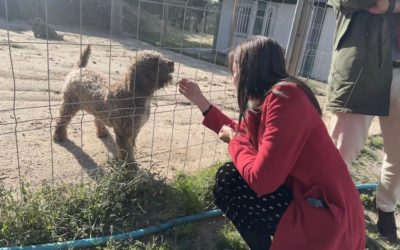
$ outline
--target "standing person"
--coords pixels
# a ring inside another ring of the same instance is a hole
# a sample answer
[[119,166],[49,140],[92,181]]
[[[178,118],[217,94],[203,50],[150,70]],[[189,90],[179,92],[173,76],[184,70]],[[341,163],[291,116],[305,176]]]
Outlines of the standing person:
[[384,149],[385,155],[382,166],[376,197],[376,203],[378,214],[377,228],[381,235],[392,241],[397,241],[395,216],[394,211],[400,196],[400,72],[400,41],[399,32],[400,28],[399,15],[394,13],[400,12],[400,0],[329,0],[328,3],[334,7],[337,19],[337,25],[330,76],[328,83],[328,100],[327,109],[333,113],[331,121],[331,136],[349,168],[364,146],[366,142],[370,125],[374,116],[379,116],[380,125],[384,142]]
[[228,143],[228,148],[232,161],[225,164],[217,171],[214,193],[215,203],[233,223],[251,249],[292,249],[357,250],[365,248],[365,229],[363,211],[357,190],[347,170],[346,165],[335,147],[321,118],[321,109],[315,97],[305,84],[286,73],[283,51],[279,44],[270,38],[262,37],[255,37],[238,46],[230,55],[230,67],[233,77],[233,83],[237,90],[238,103],[240,114],[238,123],[225,115],[206,99],[196,84],[185,79],[179,82],[179,91],[199,108],[204,116],[203,124],[217,133],[222,140]]

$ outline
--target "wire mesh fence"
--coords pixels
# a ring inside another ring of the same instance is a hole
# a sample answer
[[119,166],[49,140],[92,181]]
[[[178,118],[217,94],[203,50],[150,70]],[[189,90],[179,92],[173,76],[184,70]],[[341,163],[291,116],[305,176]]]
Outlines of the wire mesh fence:
[[[164,88],[160,89],[148,100],[151,107],[148,120],[140,131],[134,150],[135,157],[141,168],[146,168],[170,180],[179,172],[190,173],[209,166],[218,160],[228,160],[226,145],[218,140],[215,134],[200,125],[203,118],[200,112],[178,93],[177,82],[184,77],[197,82],[208,98],[232,117],[237,117],[236,93],[225,65],[227,52],[243,40],[255,35],[271,36],[287,48],[297,1],[287,0],[254,1],[250,0],[199,1],[191,0],[114,0],[110,1],[90,0],[53,1],[41,0],[0,0],[0,148],[0,183],[8,188],[17,189],[28,183],[32,186],[40,186],[44,181],[54,185],[67,182],[89,183],[94,176],[105,171],[107,163],[117,155],[113,128],[108,128],[107,138],[96,138],[95,117],[88,111],[77,111],[68,127],[68,140],[55,144],[53,137],[62,104],[64,80],[74,67],[86,45],[90,44],[93,50],[87,67],[103,75],[107,81],[104,85],[104,92],[111,91],[113,84],[123,81],[127,68],[136,62],[138,53],[143,50],[156,50],[175,63],[172,82]],[[328,76],[333,37],[334,19],[332,9],[326,7],[326,0],[310,1],[312,9],[297,71],[300,76],[326,82]],[[41,19],[39,34],[32,34],[33,21],[37,18]],[[112,117],[112,119],[136,119],[134,115]],[[113,99],[117,102],[134,101],[134,97]],[[63,39],[52,39],[53,28]],[[112,110],[104,109],[95,112],[109,112]]]
[[[24,27],[24,23],[7,21],[2,43],[10,48],[2,50],[4,57],[3,77],[6,78],[3,85],[5,95],[10,94],[1,109],[2,116],[1,135],[9,147],[5,148],[2,164],[7,170],[18,169],[21,173],[18,177],[9,170],[6,174],[13,176],[22,182],[39,182],[45,179],[58,179],[73,175],[82,176],[97,169],[106,159],[110,159],[113,145],[112,140],[102,141],[94,136],[93,116],[84,112],[77,113],[70,125],[69,134],[70,141],[65,144],[54,144],[51,139],[54,128],[54,122],[59,116],[64,78],[71,70],[85,44],[91,44],[93,52],[89,67],[106,75],[111,83],[124,75],[126,68],[139,50],[148,49],[161,51],[176,62],[173,83],[166,88],[157,92],[152,101],[152,108],[150,118],[141,132],[136,149],[137,160],[145,166],[158,166],[161,171],[170,172],[168,166],[172,166],[177,170],[183,170],[187,162],[191,162],[191,168],[198,167],[200,159],[197,152],[211,147],[203,146],[216,143],[216,137],[212,136],[199,125],[201,117],[193,111],[193,107],[177,93],[176,81],[184,76],[199,82],[208,96],[218,102],[227,101],[233,106],[232,89],[228,100],[228,77],[224,68],[212,63],[206,63],[198,59],[203,52],[213,54],[211,46],[196,45],[191,47],[194,52],[193,58],[186,57],[183,50],[188,48],[184,41],[183,35],[187,35],[186,28],[170,25],[162,27],[163,14],[147,12],[148,8],[154,10],[154,5],[162,12],[164,7],[175,8],[185,14],[185,6],[178,6],[172,2],[170,6],[162,2],[140,1],[131,4],[123,2],[124,9],[136,10],[138,16],[150,16],[153,23],[140,22],[140,18],[133,20],[123,17],[124,24],[133,27],[150,27],[153,33],[158,29],[158,37],[151,37],[153,45],[142,42],[140,36],[145,40],[154,34],[138,30],[128,33],[135,38],[115,37],[111,28],[107,31],[92,31],[83,23],[85,1],[74,1],[81,6],[79,27],[70,27],[72,32],[64,31],[64,41],[41,40],[32,38],[28,27]],[[216,159],[217,148],[201,154],[205,165],[210,165],[211,161],[205,163],[206,158]],[[165,32],[166,37],[179,37],[172,46],[160,36],[165,28],[172,36]],[[199,31],[192,35],[195,42],[200,43],[207,34]],[[45,7],[44,24],[48,25],[49,10]],[[11,147],[9,138],[14,138],[15,142]],[[192,25],[205,29],[205,24]],[[68,161],[69,168],[62,166]],[[166,50],[166,46],[175,51]],[[159,42],[166,42],[165,47]],[[19,28],[23,30],[15,32]]]

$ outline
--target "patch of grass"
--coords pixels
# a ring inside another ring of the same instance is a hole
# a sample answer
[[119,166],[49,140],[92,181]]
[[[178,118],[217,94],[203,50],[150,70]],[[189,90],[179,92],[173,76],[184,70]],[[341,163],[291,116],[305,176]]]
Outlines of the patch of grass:
[[373,148],[378,149],[383,149],[383,137],[380,135],[373,135],[369,137],[368,141],[368,145]]
[[[200,212],[213,207],[211,187],[213,183],[217,165],[199,172],[195,177],[181,174],[171,183],[167,183],[158,176],[144,170],[133,171],[124,166],[113,166],[110,172],[98,178],[95,184],[65,184],[54,187],[50,185],[45,185],[34,191],[26,184],[21,191],[23,199],[16,199],[12,192],[0,187],[0,246],[14,246],[39,244],[116,234],[158,224],[174,218],[189,214]],[[195,231],[188,226],[176,229],[175,235],[189,236]]]
[[178,174],[173,183],[172,182],[172,186],[179,197],[179,202],[177,205],[179,210],[189,214],[201,212],[206,210],[214,208],[213,201],[212,187],[214,186],[214,181],[217,168],[221,165],[218,163],[213,166],[209,168],[204,169],[200,171],[194,175],[187,175],[182,173]]
[[378,161],[378,156],[374,151],[367,147],[367,148],[362,149],[360,153],[359,159],[361,159],[364,161],[360,161],[364,166],[365,164],[363,163],[368,163],[372,161]]
[[353,164],[353,167],[363,166],[380,165],[382,160],[382,155],[381,151],[383,148],[383,139],[381,135],[374,135],[369,137],[365,146],[360,153],[360,154],[356,160]]
[[49,185],[45,185],[37,191],[33,191],[25,186],[22,191],[22,200],[16,200],[10,191],[2,190],[0,198],[0,246],[37,244],[114,234],[136,228],[147,226],[180,214],[177,210],[175,204],[168,202],[174,198],[173,190],[162,181],[150,173],[142,170],[134,172],[129,171],[122,166],[113,170],[108,174],[98,179],[97,184],[92,185],[84,184],[66,184],[53,188]]
[[217,232],[216,245],[216,249],[222,249],[243,250],[247,250],[248,248],[246,244],[243,240],[238,232],[234,226],[230,223],[228,223],[221,229]]
[[200,233],[197,227],[197,224],[190,223],[188,224],[180,225],[173,228],[172,228],[163,234],[163,236],[166,240],[166,241],[163,246],[168,246],[170,250],[175,249],[192,249],[194,245],[195,246],[199,245],[200,244],[205,244],[205,243],[201,241]]
[[373,210],[374,208],[373,200],[374,196],[374,194],[373,196],[374,191],[368,190],[369,191],[364,191],[364,192],[360,194],[360,198],[363,205],[365,209]]
[[127,241],[121,242],[109,241],[105,247],[98,247],[95,249],[110,250],[122,249],[133,250],[172,250],[173,248],[167,243],[163,237],[155,236],[156,237],[152,237],[146,242],[137,240]]

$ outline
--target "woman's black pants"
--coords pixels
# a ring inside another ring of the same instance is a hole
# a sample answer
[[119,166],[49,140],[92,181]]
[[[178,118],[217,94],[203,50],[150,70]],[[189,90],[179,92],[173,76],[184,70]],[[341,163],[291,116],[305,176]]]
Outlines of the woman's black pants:
[[269,249],[271,242],[271,238],[274,234],[282,216],[292,199],[292,193],[286,186],[282,185],[274,192],[263,196],[257,195],[247,184],[237,171],[233,163],[228,162],[218,169],[216,176],[216,183],[213,191],[216,206],[221,209],[232,222],[241,235],[244,240],[252,250],[261,250]]

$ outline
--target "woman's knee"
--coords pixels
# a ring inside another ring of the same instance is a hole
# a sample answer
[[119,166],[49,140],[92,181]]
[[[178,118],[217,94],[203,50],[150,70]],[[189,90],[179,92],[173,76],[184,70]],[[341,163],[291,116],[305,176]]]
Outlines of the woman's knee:
[[224,179],[229,176],[233,175],[237,175],[238,173],[236,169],[236,168],[232,162],[227,162],[220,167],[219,167],[216,173],[216,179],[218,180],[220,179]]
[[235,166],[234,166],[233,162],[228,162],[224,163],[221,167],[220,166],[218,170],[221,171],[226,172],[234,170],[236,170]]

